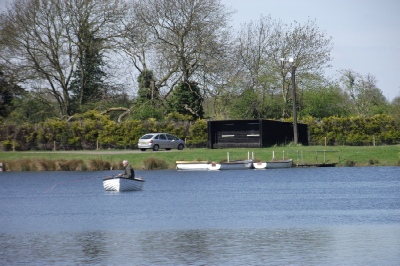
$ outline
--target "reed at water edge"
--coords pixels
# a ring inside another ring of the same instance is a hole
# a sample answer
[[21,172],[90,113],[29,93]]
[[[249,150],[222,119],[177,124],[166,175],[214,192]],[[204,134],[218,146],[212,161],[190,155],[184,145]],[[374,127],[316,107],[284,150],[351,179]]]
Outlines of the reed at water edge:
[[118,162],[112,163],[99,159],[90,160],[86,162],[80,159],[58,159],[54,160],[41,158],[35,159],[34,158],[30,159],[25,158],[18,160],[11,160],[3,162],[3,171],[93,171],[106,170],[119,169],[122,167],[122,163]]
[[[118,170],[123,169],[122,161],[115,162],[111,162],[100,159],[94,159],[86,161],[79,159],[69,159],[71,160],[63,159],[54,160],[46,159],[23,159],[19,160],[15,160],[5,161],[2,168],[3,171],[93,171],[114,170]],[[156,158],[148,158],[143,161],[144,165],[143,169],[148,170],[165,169],[169,169],[168,164],[163,160]]]
[[348,146],[276,146],[268,148],[258,148],[252,149],[242,148],[228,149],[186,148],[180,151],[176,150],[172,150],[168,151],[162,150],[156,152],[150,151],[143,152],[136,150],[63,151],[55,152],[51,151],[27,152],[20,151],[14,152],[0,152],[0,161],[3,171],[88,171],[117,170],[123,169],[122,165],[122,161],[126,159],[134,169],[139,170],[166,169],[175,169],[176,165],[176,161],[200,161],[221,162],[226,161],[228,152],[231,160],[243,160],[248,159],[249,153],[255,161],[262,161],[271,160],[274,154],[276,159],[284,159],[291,158],[295,162],[314,163],[318,162],[335,163],[337,167],[362,166],[400,166],[400,145],[392,145],[390,146],[364,146],[360,147]]

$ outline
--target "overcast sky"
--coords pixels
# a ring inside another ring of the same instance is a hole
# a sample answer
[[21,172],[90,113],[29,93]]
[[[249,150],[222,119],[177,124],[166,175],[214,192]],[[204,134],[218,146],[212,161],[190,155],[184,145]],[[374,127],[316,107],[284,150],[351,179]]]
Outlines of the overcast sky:
[[[331,70],[327,71],[327,76],[336,77],[337,70],[344,69],[350,69],[363,75],[371,74],[378,80],[377,85],[389,101],[400,94],[400,0],[394,0],[221,0],[223,4],[235,10],[232,23],[237,29],[243,22],[257,21],[261,15],[270,15],[274,19],[279,19],[286,23],[296,21],[303,23],[309,19],[314,20],[321,31],[325,31],[328,36],[332,36],[334,47],[331,54],[333,58]],[[5,2],[11,0],[0,0],[0,9],[4,10]]]
[[328,76],[336,77],[338,69],[350,69],[363,75],[372,74],[377,80],[377,85],[389,101],[400,94],[400,0],[395,0],[222,0],[222,3],[236,10],[233,23],[237,27],[246,22],[259,20],[261,14],[270,15],[274,19],[279,19],[286,23],[297,21],[304,24],[308,19],[314,20],[321,31],[325,31],[327,35],[333,37],[333,49],[331,54],[333,58],[332,69],[326,72]]

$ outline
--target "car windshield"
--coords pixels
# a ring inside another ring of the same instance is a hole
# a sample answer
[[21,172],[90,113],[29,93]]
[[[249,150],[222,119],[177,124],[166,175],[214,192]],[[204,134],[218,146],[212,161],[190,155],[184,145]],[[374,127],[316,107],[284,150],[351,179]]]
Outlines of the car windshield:
[[153,134],[148,134],[143,136],[139,139],[151,139],[153,136]]

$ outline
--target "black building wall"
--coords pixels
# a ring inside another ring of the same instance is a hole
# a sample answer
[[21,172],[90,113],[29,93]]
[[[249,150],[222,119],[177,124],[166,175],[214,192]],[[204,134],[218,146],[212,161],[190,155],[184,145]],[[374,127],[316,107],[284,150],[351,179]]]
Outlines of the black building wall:
[[[250,147],[259,148],[271,146],[278,144],[286,144],[293,141],[293,124],[289,122],[284,122],[259,119],[261,120],[232,120],[208,121],[208,148]],[[299,144],[308,145],[308,126],[305,124],[298,124]]]

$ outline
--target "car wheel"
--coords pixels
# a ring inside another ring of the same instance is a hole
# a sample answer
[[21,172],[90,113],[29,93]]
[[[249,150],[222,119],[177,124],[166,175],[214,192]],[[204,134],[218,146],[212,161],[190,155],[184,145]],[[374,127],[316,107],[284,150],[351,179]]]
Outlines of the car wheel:
[[183,150],[184,146],[183,144],[179,144],[177,148],[179,150]]
[[139,149],[142,151],[146,151],[146,149],[144,148]]
[[154,145],[153,147],[153,151],[158,151],[159,149],[159,145]]

